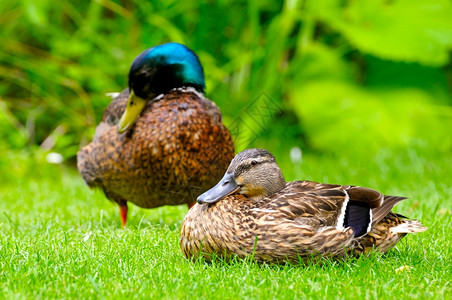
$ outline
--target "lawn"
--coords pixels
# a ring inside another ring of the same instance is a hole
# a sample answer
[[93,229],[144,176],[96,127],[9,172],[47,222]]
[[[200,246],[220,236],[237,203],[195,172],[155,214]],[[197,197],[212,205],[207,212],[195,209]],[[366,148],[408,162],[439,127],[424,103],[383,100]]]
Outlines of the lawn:
[[1,182],[0,222],[2,229],[0,236],[0,298],[238,298],[340,298],[351,299],[364,298],[427,298],[450,299],[452,295],[452,250],[451,218],[452,212],[452,158],[439,155],[429,148],[421,146],[399,151],[383,149],[371,157],[348,156],[346,152],[339,158],[327,155],[305,154],[301,164],[295,165],[290,162],[288,153],[275,153],[288,180],[307,179],[335,183],[365,185],[388,193],[410,197],[396,207],[395,211],[420,220],[430,228],[426,232],[408,236],[399,243],[397,247],[386,254],[347,260],[343,262],[325,261],[303,265],[259,265],[250,261],[235,261],[228,264],[217,261],[211,264],[189,261],[184,258],[178,246],[179,231],[186,207],[166,207],[150,210],[140,209],[131,205],[128,226],[121,229],[117,206],[108,202],[101,192],[88,189],[75,169],[67,166],[47,164],[39,154],[6,152],[0,160]]

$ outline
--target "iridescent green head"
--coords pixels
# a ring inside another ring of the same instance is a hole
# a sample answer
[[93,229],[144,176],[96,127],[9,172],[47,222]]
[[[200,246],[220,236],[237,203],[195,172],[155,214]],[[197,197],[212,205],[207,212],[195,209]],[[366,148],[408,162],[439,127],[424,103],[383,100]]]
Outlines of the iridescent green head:
[[167,93],[172,89],[182,87],[193,87],[198,91],[203,93],[205,88],[205,83],[203,69],[198,57],[194,52],[185,46],[177,43],[168,43],[147,49],[135,58],[131,66],[129,73],[129,102],[125,111],[119,123],[118,128],[119,132],[124,132],[134,123],[144,108],[147,101],[154,99],[158,95]]

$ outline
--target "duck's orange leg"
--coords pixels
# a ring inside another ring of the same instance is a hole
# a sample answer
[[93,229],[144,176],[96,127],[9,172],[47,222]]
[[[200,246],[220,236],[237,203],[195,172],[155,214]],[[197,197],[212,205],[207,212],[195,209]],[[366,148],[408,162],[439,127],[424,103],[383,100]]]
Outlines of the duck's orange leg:
[[124,228],[126,225],[127,219],[128,207],[126,202],[124,205],[120,205],[119,208],[120,206],[120,214],[122,225]]

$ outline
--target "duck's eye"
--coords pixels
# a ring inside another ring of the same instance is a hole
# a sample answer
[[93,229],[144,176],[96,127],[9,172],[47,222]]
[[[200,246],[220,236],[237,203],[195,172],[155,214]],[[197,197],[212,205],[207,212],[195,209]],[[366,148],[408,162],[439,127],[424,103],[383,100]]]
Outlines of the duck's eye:
[[256,160],[252,160],[251,163],[252,166],[256,165],[258,162]]

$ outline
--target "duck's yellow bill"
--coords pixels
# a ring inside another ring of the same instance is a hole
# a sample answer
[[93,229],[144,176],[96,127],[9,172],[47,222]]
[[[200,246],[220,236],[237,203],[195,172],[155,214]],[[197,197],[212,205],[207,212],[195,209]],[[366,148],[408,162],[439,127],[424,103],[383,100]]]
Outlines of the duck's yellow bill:
[[131,91],[129,97],[128,103],[126,108],[118,124],[118,129],[119,133],[121,133],[125,131],[131,127],[139,116],[144,108],[146,104],[146,100],[136,96],[133,91]]

